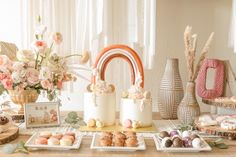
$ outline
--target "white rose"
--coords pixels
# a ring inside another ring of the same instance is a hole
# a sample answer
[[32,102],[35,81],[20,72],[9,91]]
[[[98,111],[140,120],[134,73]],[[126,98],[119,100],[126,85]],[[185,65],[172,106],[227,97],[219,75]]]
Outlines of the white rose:
[[34,60],[35,56],[35,54],[30,50],[21,50],[17,52],[17,59],[20,61],[24,62],[28,62]]
[[14,62],[13,66],[13,70],[16,71],[20,71],[24,69],[24,63],[20,62]]
[[42,67],[40,71],[39,79],[46,80],[44,79],[48,79],[51,80],[52,78],[52,72],[49,67]]
[[11,76],[12,76],[12,79],[14,83],[18,83],[22,82],[22,78],[20,76],[20,72],[18,71],[14,72],[13,72]]

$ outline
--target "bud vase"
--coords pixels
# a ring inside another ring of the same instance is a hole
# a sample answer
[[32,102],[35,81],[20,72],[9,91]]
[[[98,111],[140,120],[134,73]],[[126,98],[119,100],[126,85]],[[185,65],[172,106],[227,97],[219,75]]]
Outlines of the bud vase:
[[184,96],[184,97],[181,102],[179,106],[178,107],[178,113],[177,111],[179,121],[184,124],[192,125],[194,122],[195,118],[199,116],[200,114],[200,107],[197,101],[195,93],[195,82],[187,82],[186,90]]
[[167,59],[167,61],[165,69],[164,74],[161,81],[159,93],[158,98],[158,108],[162,119],[177,119],[177,110],[178,106],[182,99],[184,94],[182,82],[179,71],[178,63],[178,59],[174,58],[169,58],[171,59]]

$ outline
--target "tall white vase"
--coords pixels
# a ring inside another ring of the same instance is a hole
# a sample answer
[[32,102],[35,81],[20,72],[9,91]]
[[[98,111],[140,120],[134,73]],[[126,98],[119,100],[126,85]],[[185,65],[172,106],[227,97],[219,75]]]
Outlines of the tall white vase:
[[177,119],[177,109],[184,95],[183,87],[182,82],[179,71],[178,60],[179,59],[173,58],[169,58],[171,59],[167,59],[167,61],[165,69],[164,74],[161,81],[160,88],[158,96],[158,106],[160,114],[162,119]]

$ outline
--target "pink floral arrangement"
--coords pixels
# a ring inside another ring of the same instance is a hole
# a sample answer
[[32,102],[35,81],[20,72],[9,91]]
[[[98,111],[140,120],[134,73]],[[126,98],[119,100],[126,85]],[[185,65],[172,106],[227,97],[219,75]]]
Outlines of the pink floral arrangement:
[[57,32],[52,35],[50,48],[44,38],[44,34],[46,31],[46,27],[41,24],[40,16],[38,20],[40,24],[35,33],[36,40],[32,43],[32,50],[21,50],[17,52],[17,61],[13,61],[9,59],[6,55],[0,55],[0,95],[5,91],[12,90],[21,90],[34,89],[38,91],[39,94],[41,90],[47,91],[48,100],[52,100],[55,98],[57,90],[61,90],[63,82],[68,81],[75,81],[76,77],[68,70],[67,60],[69,57],[78,56],[80,57],[79,63],[85,63],[89,60],[89,55],[87,51],[82,54],[75,54],[67,56],[59,56],[57,53],[53,52],[53,46],[59,46],[62,42],[63,38],[61,33]]

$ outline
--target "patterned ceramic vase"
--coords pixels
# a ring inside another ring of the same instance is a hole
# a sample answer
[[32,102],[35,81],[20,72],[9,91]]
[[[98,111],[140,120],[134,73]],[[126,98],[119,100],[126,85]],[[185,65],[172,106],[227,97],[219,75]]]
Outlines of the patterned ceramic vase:
[[197,101],[195,93],[195,82],[187,82],[186,90],[185,93],[184,97],[181,102],[179,106],[178,107],[178,118],[182,124],[188,124],[192,125],[194,121],[194,119],[200,115],[200,107]]
[[167,61],[165,69],[164,74],[161,81],[160,88],[158,96],[158,108],[162,119],[177,119],[177,108],[182,99],[184,94],[182,82],[179,71],[178,63],[178,59],[174,58],[169,58],[171,59],[167,59]]

